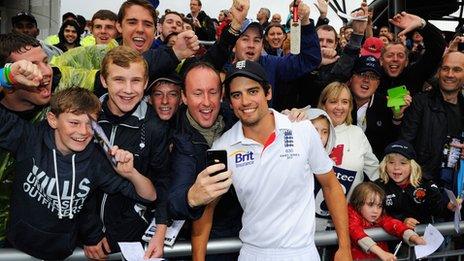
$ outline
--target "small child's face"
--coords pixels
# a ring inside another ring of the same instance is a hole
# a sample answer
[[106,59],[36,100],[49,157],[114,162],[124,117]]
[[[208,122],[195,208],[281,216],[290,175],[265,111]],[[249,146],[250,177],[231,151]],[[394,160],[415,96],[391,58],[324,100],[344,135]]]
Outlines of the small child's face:
[[[49,113],[47,116],[48,121],[51,127],[55,129],[55,141],[57,149],[64,155],[70,154],[70,153],[83,151],[93,138],[93,132],[91,128],[91,123],[89,118],[87,114],[82,114],[78,115],[73,113],[67,112],[63,112],[57,118],[53,113]],[[95,115],[90,115],[95,119],[98,117]]]
[[318,132],[320,136],[322,143],[324,147],[327,145],[330,129],[328,120],[324,118],[317,118],[313,120],[312,119],[312,123]]
[[381,216],[383,207],[382,202],[379,195],[369,195],[366,201],[362,207],[361,209],[361,213],[362,217],[368,221],[368,222],[373,223],[377,221],[380,217]]
[[401,186],[409,184],[410,181],[411,167],[409,160],[402,155],[397,153],[394,153],[387,155],[388,159],[386,163],[386,171],[388,175],[396,184]]

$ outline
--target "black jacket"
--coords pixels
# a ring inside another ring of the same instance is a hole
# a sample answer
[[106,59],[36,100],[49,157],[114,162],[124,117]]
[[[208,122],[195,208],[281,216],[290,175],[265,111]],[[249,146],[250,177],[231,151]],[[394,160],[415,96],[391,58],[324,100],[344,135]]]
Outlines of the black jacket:
[[274,94],[273,92],[274,101],[272,107],[277,110],[280,111],[284,109],[299,108],[309,105],[313,107],[317,107],[318,100],[321,93],[325,86],[334,81],[339,81],[344,82],[348,81],[351,76],[351,72],[355,62],[359,55],[362,36],[353,35],[349,43],[344,49],[342,54],[337,62],[322,66],[303,75],[295,80],[286,82],[282,81],[276,85],[282,85],[282,88],[273,88]]
[[[167,194],[169,182],[168,161],[168,128],[167,123],[162,121],[155,115],[154,110],[148,103],[142,102],[128,115],[121,117],[113,116],[107,109],[108,98],[104,97],[103,110],[98,121],[105,133],[113,144],[134,154],[134,167],[143,175],[149,178],[155,186],[157,193],[157,200],[152,204],[143,206],[120,193],[112,194],[105,194],[101,191],[96,192],[97,203],[97,210],[90,210],[84,225],[92,230],[86,232],[84,243],[91,245],[98,243],[101,238],[101,232],[103,228],[109,242],[112,252],[120,250],[117,242],[128,241],[140,241],[142,236],[153,216],[152,209],[157,224],[167,224]],[[147,209],[143,215],[134,210],[139,207]]]
[[390,215],[397,219],[404,221],[405,218],[414,218],[420,222],[421,224],[434,223],[434,218],[443,217],[451,213],[447,208],[448,201],[443,197],[437,185],[430,181],[422,180],[418,188],[416,188],[410,185],[404,188],[399,187],[391,178],[385,185],[382,180],[378,179],[375,183],[384,189],[386,195],[385,202],[385,211]]
[[138,196],[132,184],[115,173],[112,167],[101,149],[91,142],[83,151],[66,155],[62,155],[55,146],[55,131],[49,126],[47,121],[34,125],[19,118],[0,107],[0,148],[10,151],[16,160],[9,223],[7,227],[7,239],[16,248],[39,259],[63,259],[72,254],[76,243],[80,213],[90,192],[99,188],[108,193],[115,193],[120,192],[125,196],[141,202],[147,202]]
[[[212,20],[204,11],[200,11],[197,16],[197,18],[199,21],[201,25],[201,27],[194,27],[195,34],[197,35],[199,40],[208,41],[215,41],[215,30],[214,25]],[[188,18],[192,19],[192,15],[190,13],[188,14],[187,15],[187,19]]]
[[[422,166],[423,176],[428,179],[433,180],[436,184],[441,184],[439,177],[439,172],[441,161],[442,150],[445,143],[447,135],[457,135],[448,133],[448,124],[443,97],[438,86],[434,86],[434,89],[428,93],[422,93],[415,96],[411,105],[406,111],[402,124],[400,137],[411,143],[414,147],[417,153],[417,162]],[[462,95],[459,95],[458,102],[461,106],[461,115],[464,115],[464,99]],[[464,119],[456,119],[462,122]]]
[[399,76],[394,78],[389,77],[385,72],[381,79],[379,90],[386,91],[386,90],[398,86],[405,85],[412,95],[413,95],[421,91],[425,81],[434,75],[441,61],[446,45],[445,41],[441,34],[440,30],[430,23],[427,23],[423,30],[418,30],[423,37],[426,50],[419,60],[413,64],[409,64]]
[[[203,136],[197,130],[192,127],[187,118],[186,113],[186,107],[182,106],[178,111],[177,128],[173,136],[172,167],[172,181],[169,193],[169,210],[174,219],[186,219],[195,220],[201,217],[204,211],[204,207],[191,208],[188,204],[187,199],[187,193],[189,189],[195,181],[198,174],[206,168],[206,152],[210,147]],[[241,228],[241,217],[242,211],[235,193],[235,191],[232,187],[226,194],[222,196],[215,209],[213,220],[213,225],[211,233],[211,237],[231,237],[238,236],[238,233]],[[226,109],[224,105],[220,112],[224,119],[225,123],[224,132],[228,130],[236,121],[231,111]]]
[[[368,139],[374,153],[380,161],[384,155],[384,150],[386,146],[397,139],[400,133],[400,125],[393,124],[393,114],[391,108],[387,108],[387,101],[386,96],[376,93],[369,103],[366,113],[365,122],[366,120],[366,126],[365,134]],[[351,113],[354,125],[358,125],[357,118],[357,109],[354,105]]]

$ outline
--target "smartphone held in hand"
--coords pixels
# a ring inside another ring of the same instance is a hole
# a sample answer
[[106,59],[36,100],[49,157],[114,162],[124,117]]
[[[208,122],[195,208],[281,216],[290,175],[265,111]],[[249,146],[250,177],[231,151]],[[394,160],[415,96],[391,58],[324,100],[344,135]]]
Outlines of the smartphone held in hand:
[[216,165],[214,164],[223,163],[225,166],[225,168],[219,171],[212,174],[210,175],[213,176],[218,174],[221,172],[227,171],[227,151],[225,150],[213,150],[209,149],[211,150],[207,150],[206,155],[206,162],[207,166]]

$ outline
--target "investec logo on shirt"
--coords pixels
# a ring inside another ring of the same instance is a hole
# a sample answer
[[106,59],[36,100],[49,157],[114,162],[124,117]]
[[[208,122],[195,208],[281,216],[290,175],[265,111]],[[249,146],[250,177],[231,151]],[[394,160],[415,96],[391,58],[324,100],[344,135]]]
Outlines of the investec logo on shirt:
[[234,157],[235,164],[236,168],[242,167],[254,164],[254,160],[255,160],[253,151],[238,150],[229,155],[229,157],[232,156]]

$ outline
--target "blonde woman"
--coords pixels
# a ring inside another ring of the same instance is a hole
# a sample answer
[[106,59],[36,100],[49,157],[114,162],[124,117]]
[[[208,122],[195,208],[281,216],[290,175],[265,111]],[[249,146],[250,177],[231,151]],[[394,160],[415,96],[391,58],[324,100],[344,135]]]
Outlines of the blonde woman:
[[[379,164],[378,160],[372,151],[371,145],[361,128],[352,124],[351,114],[353,103],[353,99],[347,85],[339,82],[333,82],[325,87],[320,96],[318,107],[326,111],[330,118],[335,128],[335,145],[332,150],[330,156],[334,162],[334,170],[340,183],[348,199],[355,186],[364,181],[364,172],[371,181],[377,180],[379,176],[378,169]],[[324,199],[321,190],[316,191],[316,205],[317,229],[322,230],[331,229],[332,224],[328,210],[325,208]]]

